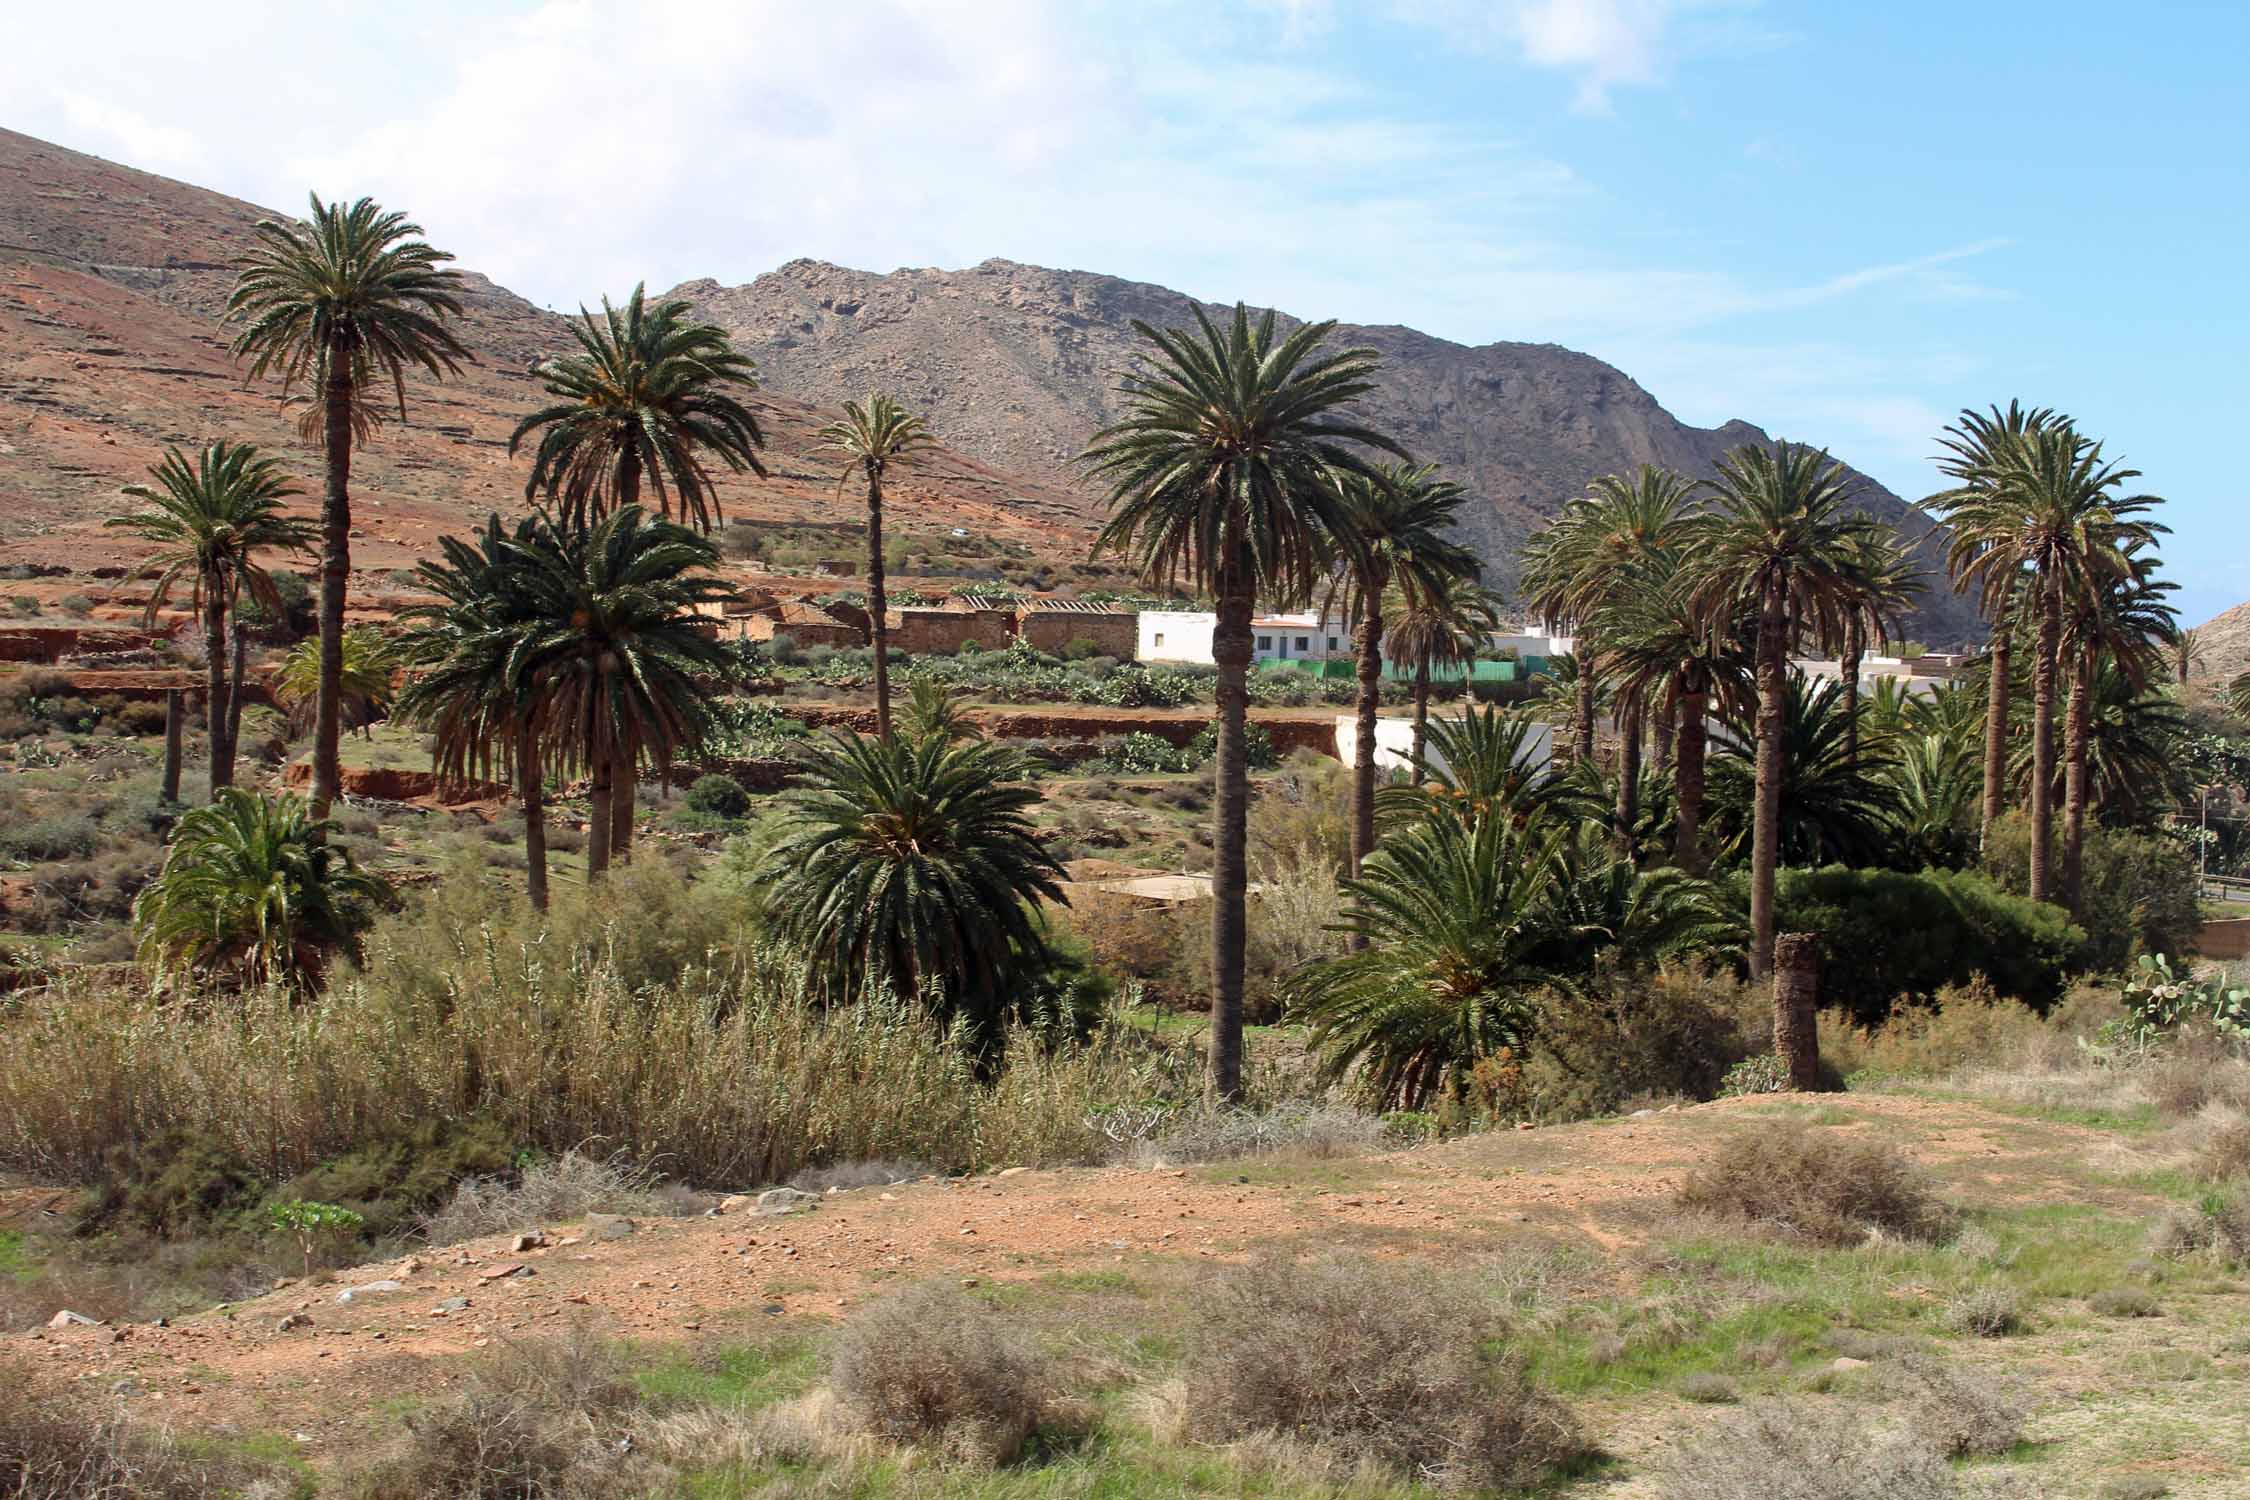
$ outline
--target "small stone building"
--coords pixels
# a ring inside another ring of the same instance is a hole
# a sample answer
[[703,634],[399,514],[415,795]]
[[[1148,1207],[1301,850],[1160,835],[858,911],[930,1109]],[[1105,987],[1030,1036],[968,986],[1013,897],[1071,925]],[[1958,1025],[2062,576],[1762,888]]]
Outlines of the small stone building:
[[1076,640],[1092,641],[1101,655],[1128,661],[1135,659],[1139,642],[1139,614],[1111,605],[1059,599],[1044,599],[1027,602],[1018,614],[1018,634],[1028,645],[1058,656]]
[[799,646],[861,647],[868,643],[864,631],[838,619],[819,606],[793,601],[774,605],[741,621],[743,638],[756,642],[767,642],[785,636]]
[[974,641],[981,649],[1005,649],[1012,641],[1012,616],[1009,610],[953,607],[911,607],[886,610],[887,641],[892,649],[910,654],[955,654],[965,642]]

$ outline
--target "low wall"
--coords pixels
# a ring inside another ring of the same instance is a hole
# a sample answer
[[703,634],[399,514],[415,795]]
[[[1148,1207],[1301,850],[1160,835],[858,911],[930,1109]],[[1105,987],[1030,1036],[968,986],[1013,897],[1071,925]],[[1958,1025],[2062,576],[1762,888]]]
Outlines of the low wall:
[[2200,929],[2197,945],[2200,956],[2206,959],[2229,961],[2250,958],[2250,917],[2205,922]]
[[1138,615],[1127,613],[1103,614],[1064,612],[1033,612],[1023,615],[1019,629],[1020,636],[1034,648],[1056,655],[1079,639],[1093,640],[1101,654],[1130,662],[1138,651]]

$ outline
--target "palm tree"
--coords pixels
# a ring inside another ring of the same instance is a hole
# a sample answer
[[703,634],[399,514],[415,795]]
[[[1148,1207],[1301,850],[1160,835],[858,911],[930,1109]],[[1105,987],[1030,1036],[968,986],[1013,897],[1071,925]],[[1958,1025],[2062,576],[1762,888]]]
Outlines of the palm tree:
[[1095,545],[1130,556],[1146,584],[1171,592],[1185,585],[1215,598],[1218,732],[1213,884],[1213,1019],[1210,1060],[1210,1096],[1231,1104],[1240,1094],[1246,890],[1246,715],[1253,614],[1261,595],[1289,603],[1310,597],[1332,548],[1349,539],[1339,483],[1343,475],[1374,476],[1368,448],[1406,457],[1389,438],[1351,420],[1348,408],[1373,390],[1378,358],[1370,349],[1323,351],[1334,323],[1307,324],[1280,338],[1271,311],[1254,324],[1240,304],[1224,333],[1197,307],[1197,332],[1133,324],[1152,353],[1123,379],[1125,417],[1098,433],[1079,461],[1108,486],[1111,514]]
[[2023,577],[2037,612],[2037,645],[2033,662],[2032,771],[2029,790],[2031,833],[2029,893],[2034,901],[2049,899],[2048,852],[2053,830],[2055,696],[2061,657],[2063,620],[2070,596],[2102,572],[2121,568],[2119,549],[2132,537],[2149,535],[2148,524],[2136,518],[2156,503],[2154,496],[2122,496],[2115,492],[2138,473],[2104,461],[2099,444],[2078,434],[2068,422],[2055,420],[2028,429],[2002,447],[1988,477],[1989,488],[1948,504],[1948,517],[1957,528],[1956,546],[1977,549],[1964,572],[1982,581],[1989,597],[2001,600]]
[[908,414],[891,396],[872,395],[864,406],[846,401],[844,419],[824,426],[818,434],[824,450],[843,456],[845,466],[839,478],[839,491],[855,474],[864,481],[867,501],[868,605],[874,672],[878,736],[887,740],[891,735],[891,722],[882,526],[883,481],[891,465],[908,463],[917,452],[935,444],[922,418]]
[[1609,608],[1605,624],[1612,641],[1610,654],[1621,688],[1656,704],[1674,722],[1674,860],[1681,868],[1699,876],[1708,870],[1709,856],[1702,833],[1706,796],[1709,722],[1714,712],[1738,713],[1751,695],[1753,626],[1740,619],[1714,624],[1699,616],[1694,606],[1691,575],[1679,567],[1659,583],[1633,592]]
[[755,366],[717,325],[694,321],[692,304],[677,297],[649,304],[639,284],[621,311],[604,299],[600,318],[582,308],[571,330],[579,352],[541,361],[535,372],[553,403],[525,416],[510,436],[511,455],[531,433],[539,433],[525,495],[545,500],[566,525],[583,526],[613,510],[640,505],[643,487],[653,490],[659,514],[706,531],[723,516],[706,458],[713,455],[731,471],[765,474],[757,454],[765,439],[755,417],[739,396],[757,388]]
[[543,681],[526,672],[522,649],[536,624],[527,602],[512,585],[513,547],[535,544],[537,518],[525,518],[509,533],[494,514],[471,541],[449,536],[439,538],[441,559],[423,561],[416,570],[418,584],[439,596],[441,603],[416,606],[401,615],[411,627],[400,643],[400,653],[412,670],[396,704],[399,712],[431,733],[433,770],[447,780],[489,779],[502,763],[516,784],[524,815],[528,898],[536,911],[548,909],[549,889],[544,800],[546,764],[541,737],[545,706]]
[[1959,736],[1933,731],[1901,734],[1884,772],[1902,865],[1912,868],[1959,868],[1971,862],[1975,852],[1974,818],[1977,801],[1979,756],[1973,744]]
[[1385,599],[1394,586],[1407,601],[1438,591],[1454,578],[1474,579],[1481,567],[1475,553],[1448,538],[1467,493],[1432,468],[1396,464],[1373,476],[1347,475],[1343,485],[1346,524],[1356,544],[1347,555],[1343,611],[1356,627],[1357,684],[1351,870],[1354,874],[1375,845],[1376,731],[1382,674]]
[[1980,842],[1988,841],[2005,805],[2013,647],[2022,592],[2022,565],[2005,544],[2008,536],[1998,498],[2001,472],[2012,452],[2025,438],[2064,420],[2049,408],[2026,408],[2013,399],[2004,413],[1996,405],[1984,414],[1966,408],[1940,439],[1939,469],[1956,483],[1924,503],[1927,509],[1947,522],[1953,531],[1945,562],[1957,592],[1976,588],[1980,607],[1990,627]]
[[550,768],[566,775],[584,771],[591,777],[588,879],[599,879],[615,856],[629,859],[632,803],[630,789],[644,755],[668,773],[673,756],[700,743],[712,723],[710,683],[725,673],[731,657],[709,629],[707,610],[730,592],[712,573],[719,555],[707,537],[627,505],[583,529],[566,527],[545,516],[507,545],[507,587],[528,619],[515,670],[517,682],[538,685]]
[[1653,964],[1674,953],[1706,951],[1732,927],[1713,891],[1672,869],[1644,875],[1614,856],[1588,849],[1557,822],[1486,817],[1434,817],[1387,837],[1359,878],[1344,883],[1349,903],[1338,927],[1367,941],[1297,974],[1287,986],[1291,1010],[1311,1023],[1309,1042],[1329,1080],[1354,1077],[1371,1104],[1384,1109],[1422,1109],[1442,1087],[1460,1100],[1476,1063],[1504,1052],[1519,1054],[1537,1030],[1542,993],[1571,991],[1603,955],[1627,964]]
[[967,713],[970,694],[952,689],[938,678],[925,676],[912,680],[904,713],[906,734],[917,741],[933,737],[951,741],[982,739],[983,733]]
[[2136,695],[2148,693],[2166,670],[2168,649],[2177,649],[2177,614],[2166,598],[2177,586],[2155,576],[2156,557],[2143,554],[2162,527],[2149,524],[2106,557],[2097,556],[2067,603],[2062,629],[2062,652],[2070,677],[2065,715],[2062,868],[2063,905],[2074,915],[2082,915],[2081,901],[2085,821],[2091,796],[2090,761],[2093,710],[2099,672],[2105,667],[2121,676]]
[[1394,586],[1386,600],[1384,634],[1397,656],[1412,662],[1413,725],[1409,759],[1417,783],[1422,778],[1430,730],[1429,709],[1432,668],[1459,668],[1466,674],[1491,635],[1500,627],[1500,598],[1469,575],[1438,572],[1423,578],[1412,592]]
[[2174,664],[2177,681],[2183,685],[2189,682],[2196,671],[2206,663],[2207,654],[2200,628],[2182,628],[2178,632],[2175,650]]
[[1868,642],[1887,644],[1900,615],[1921,591],[1922,569],[1909,550],[1902,546],[1896,532],[1887,527],[1868,526],[1853,532],[1854,566],[1848,578],[1848,591],[1843,610],[1839,678],[1842,685],[1847,759],[1858,756],[1860,674]]
[[142,957],[167,977],[188,970],[232,973],[250,984],[278,982],[316,988],[333,953],[357,955],[359,937],[371,923],[387,888],[326,837],[331,829],[310,816],[306,800],[290,794],[271,798],[228,786],[210,805],[186,812],[175,826],[162,870],[135,900],[134,921]]
[[1537,613],[1549,631],[1568,626],[1574,635],[1568,686],[1573,689],[1571,759],[1590,762],[1594,755],[1599,678],[1598,661],[1585,632],[1585,622],[1572,613],[1578,598],[1577,583],[1592,539],[1585,524],[1593,513],[1581,500],[1568,503],[1560,515],[1523,547],[1519,579],[1527,605]]
[[[371,624],[354,625],[345,632],[336,692],[340,729],[365,729],[388,712],[394,693],[399,660],[396,650],[380,628]],[[271,682],[277,705],[300,727],[317,707],[322,655],[318,641],[307,640],[289,650]]]
[[965,1028],[988,1057],[1014,1004],[1028,991],[1024,981],[1049,958],[1037,902],[1065,903],[1062,872],[1028,815],[1041,798],[1020,755],[994,744],[932,736],[893,739],[833,735],[805,758],[809,789],[784,794],[792,825],[766,857],[758,876],[769,888],[779,935],[805,952],[830,996],[847,999],[884,986],[904,999],[924,998]]
[[2244,671],[2231,680],[2226,690],[2226,699],[2229,707],[2237,716],[2250,717],[2250,671]]
[[151,623],[182,577],[191,580],[191,607],[204,617],[212,796],[232,782],[235,751],[227,678],[227,619],[246,593],[279,611],[279,595],[259,555],[268,551],[309,553],[314,534],[309,522],[283,514],[283,500],[298,492],[274,458],[262,456],[254,446],[221,441],[208,445],[193,460],[173,445],[150,471],[154,483],[126,486],[124,493],[154,508],[108,521],[105,525],[130,531],[158,549],[136,576],[156,575],[143,620]]
[[[1775,824],[1780,864],[1815,866],[1838,862],[1858,866],[1888,864],[1893,828],[1890,789],[1884,775],[1892,756],[1888,735],[1863,733],[1859,755],[1850,754],[1841,683],[1809,680],[1802,672],[1792,671],[1787,682],[1780,740],[1781,777]],[[1709,830],[1732,855],[1754,844],[1761,749],[1757,729],[1737,714],[1723,720],[1711,760]]]
[[1751,974],[1761,979],[1771,971],[1775,930],[1775,883],[1779,859],[1791,627],[1817,635],[1834,631],[1846,603],[1857,521],[1845,510],[1855,483],[1825,452],[1779,442],[1770,448],[1744,444],[1719,461],[1715,506],[1693,539],[1689,564],[1696,578],[1690,596],[1696,614],[1715,628],[1753,613],[1757,622],[1754,659],[1757,694],[1755,813],[1751,855]]
[[351,205],[325,204],[314,194],[309,222],[262,220],[227,305],[227,318],[245,324],[232,345],[235,356],[249,356],[251,380],[278,371],[287,390],[301,382],[319,393],[319,443],[326,460],[319,629],[321,672],[315,720],[313,818],[325,819],[340,782],[340,680],[346,591],[350,572],[350,470],[355,441],[364,441],[378,409],[365,393],[387,374],[404,420],[404,372],[410,364],[435,377],[458,373],[460,360],[473,358],[448,324],[462,315],[459,275],[442,267],[452,257],[419,239],[421,227],[363,197]]
[[1482,817],[1504,817],[1522,825],[1544,817],[1561,802],[1567,787],[1551,761],[1538,760],[1534,731],[1541,726],[1525,711],[1470,706],[1458,720],[1442,721],[1433,727],[1413,785],[1383,787],[1377,794],[1377,809],[1387,829],[1446,814],[1469,822]]

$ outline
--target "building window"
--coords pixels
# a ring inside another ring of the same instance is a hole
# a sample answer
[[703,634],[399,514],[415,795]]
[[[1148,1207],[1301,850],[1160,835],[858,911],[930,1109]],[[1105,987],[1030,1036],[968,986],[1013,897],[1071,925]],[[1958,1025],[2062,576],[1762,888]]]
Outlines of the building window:
[[1338,649],[1339,642],[1337,636],[1331,635],[1327,637],[1327,650],[1332,653]]
[[1296,640],[1296,648],[1298,652],[1303,653],[1309,649],[1309,638],[1305,637],[1298,637]]
[[1165,638],[1163,632],[1156,632],[1153,637],[1153,645],[1159,648],[1164,645]]
[[1270,651],[1272,647],[1272,636],[1258,636],[1257,641],[1257,649],[1263,651]]

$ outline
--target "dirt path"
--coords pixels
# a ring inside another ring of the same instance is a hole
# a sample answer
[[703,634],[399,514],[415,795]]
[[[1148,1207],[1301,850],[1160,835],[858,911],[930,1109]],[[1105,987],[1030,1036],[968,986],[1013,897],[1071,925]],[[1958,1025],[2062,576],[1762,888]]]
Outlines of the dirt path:
[[[1209,1168],[1115,1167],[1003,1173],[838,1192],[790,1216],[640,1220],[633,1234],[603,1241],[572,1225],[543,1225],[556,1243],[516,1255],[502,1237],[357,1269],[173,1324],[42,1331],[12,1341],[48,1375],[127,1395],[140,1414],[186,1427],[299,1433],[309,1457],[336,1457],[400,1395],[431,1396],[457,1378],[447,1361],[499,1339],[534,1335],[584,1317],[621,1336],[652,1341],[712,1340],[784,1319],[832,1319],[895,1278],[1021,1279],[1132,1262],[1143,1257],[1238,1258],[1262,1247],[1313,1248],[1347,1245],[1384,1252],[1474,1255],[1533,1240],[1612,1250],[1663,1232],[1665,1198],[1730,1129],[1787,1108],[1770,1099],[1728,1101],[1633,1119],[1487,1135],[1418,1150],[1344,1160],[1264,1159]],[[1970,1203],[2071,1186],[2071,1166],[2102,1137],[2091,1131],[2008,1116],[1965,1103],[1873,1094],[1835,1099],[1839,1131],[1879,1131],[1933,1166],[1954,1196]],[[337,1302],[339,1290],[388,1277],[403,1289]]]

